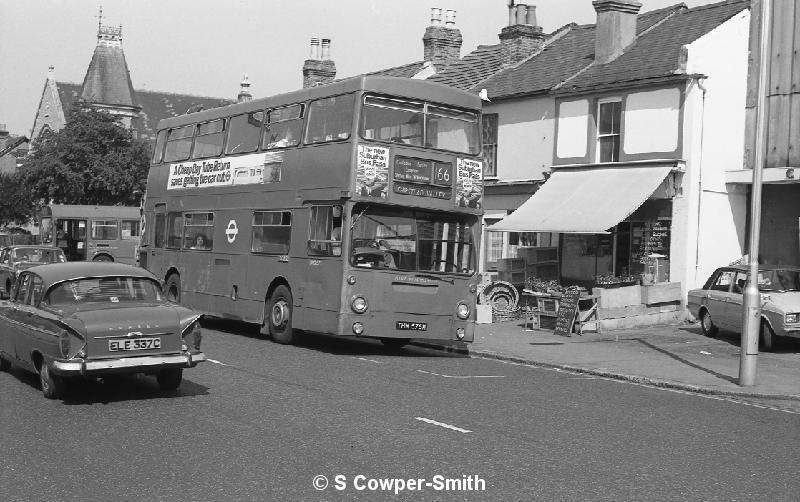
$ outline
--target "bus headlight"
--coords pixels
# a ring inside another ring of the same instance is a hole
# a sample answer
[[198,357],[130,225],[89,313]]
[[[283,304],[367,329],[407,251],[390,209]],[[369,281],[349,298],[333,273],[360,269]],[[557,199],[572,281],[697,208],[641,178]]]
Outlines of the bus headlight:
[[458,317],[461,319],[465,320],[469,318],[470,313],[470,309],[468,305],[466,303],[460,302],[457,306],[456,312]]
[[363,296],[357,295],[352,298],[351,303],[351,307],[354,312],[361,314],[365,312],[368,308],[368,302]]

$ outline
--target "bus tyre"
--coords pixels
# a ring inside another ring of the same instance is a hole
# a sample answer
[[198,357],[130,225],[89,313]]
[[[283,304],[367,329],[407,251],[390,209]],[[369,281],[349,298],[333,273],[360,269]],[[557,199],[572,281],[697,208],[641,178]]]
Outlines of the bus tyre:
[[295,336],[292,327],[292,310],[293,302],[291,293],[288,287],[284,285],[279,285],[273,292],[268,302],[268,309],[266,313],[265,323],[268,324],[269,334],[275,342],[283,344],[290,344],[294,342]]
[[168,300],[176,303],[180,303],[181,297],[181,293],[180,276],[177,274],[172,274],[166,279],[165,290],[165,295]]
[[172,368],[170,369],[161,370],[156,376],[160,390],[165,391],[172,391],[177,389],[180,385],[182,381],[183,368]]

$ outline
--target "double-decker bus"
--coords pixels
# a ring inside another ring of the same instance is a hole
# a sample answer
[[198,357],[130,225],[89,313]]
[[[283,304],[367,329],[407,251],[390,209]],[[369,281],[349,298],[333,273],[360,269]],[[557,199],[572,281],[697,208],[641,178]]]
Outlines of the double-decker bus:
[[168,298],[215,316],[261,324],[261,333],[280,343],[292,343],[297,331],[380,338],[386,345],[401,346],[413,338],[472,341],[474,333],[477,263],[483,189],[480,135],[480,98],[436,83],[398,78],[361,76],[321,86],[162,120],[159,124],[152,166],[149,172],[140,265],[164,279]]
[[111,261],[135,265],[140,238],[141,222],[141,211],[140,207],[91,205],[70,205],[52,204],[43,207],[37,216],[40,226],[40,236],[42,244],[61,248],[68,261]]

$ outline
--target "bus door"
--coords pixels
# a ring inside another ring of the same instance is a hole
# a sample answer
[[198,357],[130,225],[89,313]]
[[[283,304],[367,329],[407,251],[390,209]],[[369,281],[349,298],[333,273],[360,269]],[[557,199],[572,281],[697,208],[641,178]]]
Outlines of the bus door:
[[205,264],[208,280],[203,289],[209,296],[209,310],[234,318],[242,318],[245,308],[239,298],[243,296],[248,297],[246,282],[248,274],[260,274],[258,269],[249,270],[249,260],[251,241],[251,229],[252,211],[218,210],[213,215],[215,224],[212,230],[208,230],[209,238],[213,238],[213,245],[208,248],[213,250]]
[[57,224],[56,239],[56,244],[64,253],[68,261],[85,261],[87,258],[87,228],[88,220],[84,219],[60,219]]
[[329,332],[335,329],[341,302],[343,263],[341,242],[343,219],[343,209],[341,205],[311,205],[309,215],[309,230],[307,244],[307,268],[302,274],[302,281],[299,292],[300,298],[295,298],[295,304],[302,306],[302,318],[307,329]]

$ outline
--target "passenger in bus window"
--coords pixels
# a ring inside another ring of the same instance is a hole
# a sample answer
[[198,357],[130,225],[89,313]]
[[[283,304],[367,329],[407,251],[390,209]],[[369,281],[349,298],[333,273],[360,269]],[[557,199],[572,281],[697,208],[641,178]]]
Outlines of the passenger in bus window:
[[284,123],[275,127],[275,131],[271,133],[270,140],[267,148],[282,148],[296,145],[297,143],[294,136],[294,132],[292,127],[292,123]]
[[191,249],[200,250],[204,250],[209,249],[205,236],[202,234],[197,234],[194,245],[189,248]]

